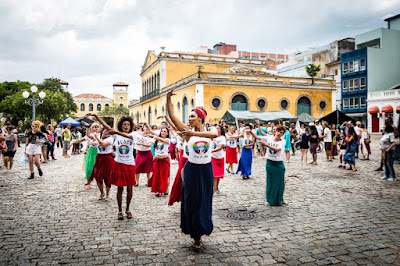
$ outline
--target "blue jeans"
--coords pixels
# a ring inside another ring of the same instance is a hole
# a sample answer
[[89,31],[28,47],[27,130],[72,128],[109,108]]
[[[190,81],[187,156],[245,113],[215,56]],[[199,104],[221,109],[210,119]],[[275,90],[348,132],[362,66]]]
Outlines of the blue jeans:
[[393,149],[388,152],[386,152],[384,163],[385,169],[385,176],[388,178],[393,177],[391,178],[395,178],[395,174],[393,165],[394,161],[394,151]]

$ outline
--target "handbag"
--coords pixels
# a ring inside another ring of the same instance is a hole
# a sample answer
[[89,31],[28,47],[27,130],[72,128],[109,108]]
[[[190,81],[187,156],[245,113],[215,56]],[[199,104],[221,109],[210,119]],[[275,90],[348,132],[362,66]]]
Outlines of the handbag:
[[3,153],[7,151],[8,148],[6,143],[7,142],[4,141],[0,142],[0,149],[2,153],[3,151]]
[[371,139],[369,138],[365,139],[364,138],[364,143],[365,145],[369,145],[371,143]]

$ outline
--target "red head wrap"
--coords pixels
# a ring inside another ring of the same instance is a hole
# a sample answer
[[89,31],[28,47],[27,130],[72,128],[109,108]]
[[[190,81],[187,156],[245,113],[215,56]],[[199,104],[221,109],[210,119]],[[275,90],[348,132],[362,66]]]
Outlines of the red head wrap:
[[203,121],[205,121],[207,114],[206,110],[205,109],[195,108],[194,110]]

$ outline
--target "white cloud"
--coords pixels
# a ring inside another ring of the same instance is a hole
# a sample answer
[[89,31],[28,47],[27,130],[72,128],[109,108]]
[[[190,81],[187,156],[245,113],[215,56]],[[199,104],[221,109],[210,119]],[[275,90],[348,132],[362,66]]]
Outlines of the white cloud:
[[60,0],[56,1],[34,0],[26,0],[16,1],[10,0],[0,2],[0,23],[8,27],[0,27],[0,81],[21,79],[39,83],[48,77],[58,77],[69,82],[71,90],[74,94],[86,92],[93,93],[101,91],[106,96],[112,96],[112,84],[120,80],[130,84],[130,98],[139,98],[141,90],[140,70],[148,50],[159,52],[161,46],[165,46],[167,51],[194,51],[200,45],[212,46],[219,41],[237,44],[239,50],[281,53],[287,53],[317,45],[324,45],[336,39],[351,37],[369,30],[386,25],[381,17],[400,12],[398,0],[355,0],[350,3],[344,0],[326,2],[316,1],[263,1],[259,0],[233,1],[222,0],[217,2],[209,0],[197,1],[175,1],[89,0]]

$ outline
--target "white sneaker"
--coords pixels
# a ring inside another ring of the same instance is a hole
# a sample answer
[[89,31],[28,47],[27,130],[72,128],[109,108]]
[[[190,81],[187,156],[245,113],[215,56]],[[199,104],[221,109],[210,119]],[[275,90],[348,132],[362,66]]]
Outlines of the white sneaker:
[[384,176],[383,176],[379,179],[384,180],[388,179],[388,177]]
[[396,181],[396,179],[392,177],[387,179],[389,181]]

